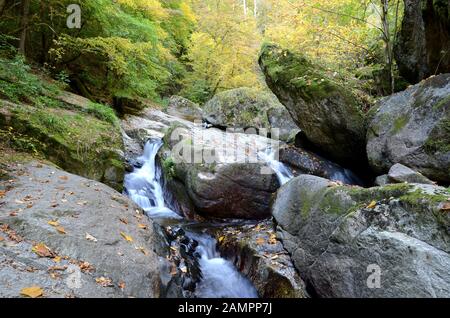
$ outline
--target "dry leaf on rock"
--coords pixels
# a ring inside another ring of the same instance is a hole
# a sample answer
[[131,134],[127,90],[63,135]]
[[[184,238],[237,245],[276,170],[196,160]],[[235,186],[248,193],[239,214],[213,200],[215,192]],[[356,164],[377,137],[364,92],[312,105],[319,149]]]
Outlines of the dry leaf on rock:
[[366,208],[368,209],[372,209],[376,207],[377,202],[376,201],[372,201]]
[[49,247],[47,247],[44,243],[40,243],[32,247],[32,251],[41,257],[54,258],[57,256],[53,251],[51,251]]
[[23,288],[20,293],[21,295],[32,298],[35,298],[43,296],[43,291],[40,287],[36,286],[32,286],[32,287]]
[[131,236],[127,235],[123,232],[120,233],[120,234],[125,240],[129,242],[133,242],[133,238]]
[[85,238],[90,241],[95,242],[99,241],[96,239],[98,238],[96,238],[88,233],[87,232]]

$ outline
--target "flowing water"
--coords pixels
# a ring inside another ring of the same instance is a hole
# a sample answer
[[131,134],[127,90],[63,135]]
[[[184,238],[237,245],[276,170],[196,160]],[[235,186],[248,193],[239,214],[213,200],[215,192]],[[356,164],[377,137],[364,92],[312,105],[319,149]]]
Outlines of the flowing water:
[[258,154],[260,159],[261,159],[267,163],[270,167],[276,174],[280,184],[283,185],[290,181],[294,176],[287,166],[280,162],[275,159],[275,153],[272,149],[268,149],[266,152],[262,152]]
[[[199,243],[196,251],[200,256],[199,262],[203,277],[196,289],[195,295],[200,298],[254,298],[258,297],[256,290],[252,285],[249,280],[240,273],[231,262],[222,258],[218,252],[215,239],[209,235],[190,232],[185,232],[188,237],[195,240]],[[155,141],[149,141],[144,148],[144,154],[136,160],[143,163],[142,168],[137,168],[131,173],[126,175],[124,183],[127,195],[144,210],[147,215],[152,218],[182,219],[180,215],[166,207],[161,182],[161,172],[156,163],[156,156],[162,145],[162,141],[159,140]]]

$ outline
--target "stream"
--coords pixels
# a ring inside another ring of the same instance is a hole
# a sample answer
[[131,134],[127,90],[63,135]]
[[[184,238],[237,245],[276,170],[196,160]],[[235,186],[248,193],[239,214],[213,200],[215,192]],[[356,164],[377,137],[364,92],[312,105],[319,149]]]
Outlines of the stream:
[[[207,234],[190,231],[186,231],[186,236],[198,243],[195,251],[199,256],[199,263],[202,275],[202,280],[198,283],[194,293],[195,297],[202,298],[257,298],[258,294],[252,283],[237,270],[233,263],[221,257],[216,245],[216,240],[211,236]],[[168,208],[165,204],[164,195],[161,183],[161,172],[156,163],[156,157],[159,150],[162,146],[162,140],[154,140],[146,143],[143,155],[137,159],[141,167],[126,175],[124,183],[127,195],[137,204],[143,209],[147,216],[153,219],[172,219],[180,220],[180,227],[183,219],[178,213]]]

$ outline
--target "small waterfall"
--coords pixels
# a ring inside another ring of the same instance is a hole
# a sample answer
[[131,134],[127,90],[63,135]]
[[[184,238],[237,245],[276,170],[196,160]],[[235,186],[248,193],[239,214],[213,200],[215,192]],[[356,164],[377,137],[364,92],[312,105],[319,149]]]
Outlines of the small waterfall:
[[[206,234],[186,233],[189,238],[195,240],[199,243],[196,250],[199,256],[199,262],[203,277],[198,285],[195,293],[198,298],[258,298],[256,290],[252,285],[249,280],[240,273],[231,262],[221,258],[216,245],[216,240],[212,237]],[[156,164],[156,156],[162,145],[162,140],[148,142],[145,146],[143,155],[136,160],[143,163],[142,168],[136,168],[134,172],[126,175],[125,180],[125,190],[129,197],[143,209],[150,218],[159,218],[182,219],[182,217],[165,206],[164,195],[161,185],[161,173]]]
[[265,161],[276,174],[279,181],[281,185],[285,184],[293,178],[294,178],[294,176],[287,166],[282,163],[282,162],[275,160],[275,152],[271,149],[269,149],[265,152],[261,152],[257,155],[264,161]]
[[216,240],[207,235],[192,233],[187,233],[189,237],[196,240],[199,244],[196,250],[200,257],[199,261],[202,272],[203,278],[196,288],[196,296],[200,298],[257,298],[258,296],[256,289],[247,278],[237,271],[233,263],[221,257],[217,249]]
[[161,176],[161,172],[156,165],[156,156],[162,145],[162,141],[159,140],[155,142],[148,142],[145,146],[143,155],[136,160],[143,163],[142,167],[125,176],[124,185],[128,196],[145,211],[146,215],[152,218],[162,218],[181,219],[182,217],[165,206],[164,196],[160,181]]

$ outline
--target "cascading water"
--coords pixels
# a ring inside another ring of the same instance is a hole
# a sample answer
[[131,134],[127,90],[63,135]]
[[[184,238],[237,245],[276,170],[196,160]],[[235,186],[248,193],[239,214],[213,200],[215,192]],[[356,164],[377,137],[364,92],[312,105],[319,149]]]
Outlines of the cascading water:
[[171,218],[180,219],[182,217],[165,206],[164,197],[160,181],[160,176],[161,172],[156,168],[156,156],[162,145],[162,141],[159,140],[154,142],[148,142],[144,149],[144,154],[136,160],[143,163],[142,167],[125,176],[124,183],[127,195],[144,210],[147,215],[152,218]]
[[[258,297],[256,290],[252,285],[249,280],[239,273],[232,263],[220,257],[216,245],[216,240],[209,235],[193,233],[190,232],[185,234],[190,238],[198,242],[196,250],[199,256],[199,262],[203,278],[198,285],[196,289],[195,295],[200,298],[254,298]],[[137,168],[131,173],[126,175],[124,183],[126,192],[129,197],[143,209],[150,218],[160,218],[181,219],[181,216],[165,206],[164,194],[161,185],[161,173],[156,164],[156,156],[162,145],[162,140],[148,142],[145,146],[143,155],[136,160],[143,163],[142,168]]]
[[279,181],[281,185],[285,184],[293,178],[294,178],[294,176],[287,166],[282,163],[279,161],[275,160],[275,152],[271,149],[270,149],[265,152],[261,152],[258,154],[260,158],[266,162],[272,169],[276,174]]

